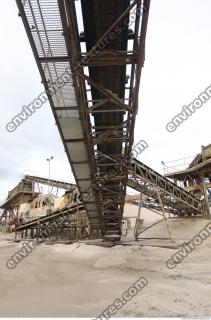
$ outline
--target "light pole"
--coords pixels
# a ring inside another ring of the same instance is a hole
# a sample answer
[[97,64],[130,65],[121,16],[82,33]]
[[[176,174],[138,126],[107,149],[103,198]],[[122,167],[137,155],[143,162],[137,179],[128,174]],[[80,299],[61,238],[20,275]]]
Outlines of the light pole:
[[48,160],[49,166],[49,171],[48,184],[48,195],[50,192],[50,172],[51,174],[50,169],[50,163],[54,158],[52,155],[51,157],[46,159],[47,162]]

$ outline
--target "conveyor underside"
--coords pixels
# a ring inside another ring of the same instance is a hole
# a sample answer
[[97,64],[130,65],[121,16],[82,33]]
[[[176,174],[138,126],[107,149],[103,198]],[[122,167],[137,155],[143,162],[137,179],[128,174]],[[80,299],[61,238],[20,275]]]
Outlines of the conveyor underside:
[[[67,0],[16,0],[36,60],[67,155],[88,216],[93,229],[101,229],[103,238],[119,239],[121,232],[121,225],[128,174],[128,167],[133,141],[135,119],[138,107],[138,94],[142,67],[144,62],[146,33],[150,0],[135,1],[125,0],[114,0],[110,1],[98,0],[82,0],[78,2]],[[81,37],[79,31],[83,19],[84,33]],[[77,16],[75,5],[80,4],[77,8]]]
[[[70,162],[77,185],[81,193],[87,191],[92,182],[89,155],[93,156],[93,150],[87,150],[86,139],[83,126],[80,115],[80,101],[77,96],[77,92],[70,66],[71,58],[66,45],[63,25],[57,0],[28,0],[23,7],[21,1],[17,1],[18,5],[39,69],[51,106],[65,149],[67,155]],[[87,211],[91,222],[94,228],[100,228],[101,224],[96,203],[95,195],[93,194],[85,205]]]

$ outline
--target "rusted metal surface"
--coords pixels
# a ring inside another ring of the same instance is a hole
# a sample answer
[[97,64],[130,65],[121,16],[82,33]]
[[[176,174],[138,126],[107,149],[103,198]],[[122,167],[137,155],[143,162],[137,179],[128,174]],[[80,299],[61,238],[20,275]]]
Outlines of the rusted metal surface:
[[[86,107],[83,91],[83,84],[79,83],[72,73],[72,67],[74,64],[75,58],[79,53],[79,45],[77,31],[76,16],[73,8],[74,4],[70,2],[72,16],[67,25],[67,14],[63,1],[52,0],[28,1],[23,8],[22,1],[17,0],[18,7],[36,60],[49,100],[65,149],[68,158],[78,187],[81,193],[85,192],[92,183],[92,151],[87,142],[89,134],[89,120],[84,111]],[[89,217],[94,227],[99,228],[100,224],[97,207],[92,204],[92,211],[88,209],[89,204],[84,203],[87,211],[89,211]],[[50,93],[51,87],[67,72],[70,78],[65,81],[64,85],[60,88],[52,95]],[[51,62],[43,62],[42,58],[51,58]],[[57,60],[57,56],[65,58],[68,57],[68,60]],[[90,200],[96,203],[94,194]]]
[[82,237],[89,238],[91,233],[90,226],[86,212],[85,212],[83,204],[76,204],[66,208],[64,210],[60,210],[42,217],[33,220],[28,222],[17,225],[14,231],[16,232],[16,238],[21,232],[21,238],[28,238],[26,237],[34,238],[40,241],[45,241],[49,239],[53,239],[57,241],[60,237],[60,239],[78,240],[84,238]]
[[201,153],[197,154],[197,155],[190,164],[187,169],[173,172],[166,174],[166,177],[173,179],[176,184],[180,184],[183,188],[199,199],[203,200],[207,215],[210,215],[211,199],[211,145],[205,146],[207,147],[201,146]]
[[[74,1],[62,0],[29,0],[23,8],[23,1],[16,0],[45,88],[48,92],[49,86],[57,80],[65,68],[69,66],[72,79],[71,83],[66,83],[64,88],[60,89],[54,96],[48,95],[54,116],[78,187],[81,193],[84,205],[93,228],[101,228],[103,237],[119,239],[121,234],[121,225],[128,174],[128,167],[133,141],[135,119],[138,107],[138,94],[142,67],[144,62],[145,50],[145,41],[149,10],[150,0],[135,0],[131,4],[130,0],[113,0],[109,2],[93,0],[82,0],[81,4],[84,29],[84,37],[79,36],[79,28]],[[98,54],[99,45],[109,37],[109,41],[104,49]],[[91,185],[96,186],[89,198],[83,197]],[[134,28],[130,26],[131,12],[135,15]],[[117,27],[120,31],[116,37],[110,35]],[[108,176],[107,182],[102,185],[102,176]],[[82,52],[81,48],[82,40],[86,48],[86,52]],[[116,170],[115,178],[109,174],[110,170]],[[116,158],[113,162],[109,157]],[[143,7],[143,12],[139,10]]]
[[[34,198],[35,194],[34,186],[32,182],[30,181],[26,181],[24,178],[14,189],[8,192],[8,195],[6,200],[1,204],[1,208],[7,209],[7,208],[11,207],[16,207],[20,205],[24,201],[29,201]],[[38,194],[37,192],[36,195]]]
[[33,182],[34,183],[42,184],[45,185],[49,185],[53,187],[59,188],[71,191],[74,191],[76,189],[76,185],[74,184],[62,181],[55,180],[53,179],[49,179],[41,177],[33,176],[26,175],[25,177],[24,175],[24,180]]
[[48,223],[46,222],[52,221],[58,218],[58,217],[62,217],[68,215],[77,213],[77,211],[84,211],[84,207],[83,204],[75,204],[74,206],[68,207],[63,210],[59,210],[53,213],[54,214],[49,214],[43,217],[40,217],[29,222],[23,223],[21,225],[17,226],[16,231],[24,230],[35,226],[40,225],[43,223]]
[[165,210],[176,215],[184,216],[185,215],[200,215],[204,214],[204,207],[203,202],[198,199],[189,193],[158,173],[141,162],[135,159],[133,159],[130,166],[129,173],[128,186],[148,196],[148,199],[144,199],[143,206],[156,209],[162,211],[162,207],[160,204],[159,199],[157,195],[157,190],[159,190],[162,201],[163,206]]
[[[141,70],[143,63],[144,46],[149,7],[150,1],[140,2],[134,2],[130,5],[130,1],[112,1],[108,7],[105,2],[93,1],[82,1],[82,7],[84,23],[84,29],[86,40],[87,56],[92,56],[89,66],[89,76],[79,71],[77,74],[86,81],[86,87],[90,86],[93,102],[90,100],[90,106],[94,120],[94,126],[92,126],[92,142],[95,147],[95,180],[99,187],[97,193],[102,220],[102,231],[105,238],[119,237],[121,233],[121,224],[126,188],[128,163],[133,142],[133,132],[137,107],[137,103],[134,99],[137,95],[139,88],[139,79]],[[116,62],[116,65],[104,67],[101,66],[97,67],[94,52],[106,39],[110,33],[118,26],[122,30],[121,35],[114,40],[109,42],[103,51],[104,63],[101,57],[101,64],[107,64],[106,56],[112,54],[121,57],[120,52],[128,56],[128,25],[123,25],[123,20],[128,17],[132,8],[136,8],[135,12],[136,16],[133,50],[132,54],[137,58],[134,62],[127,60],[125,65]],[[100,21],[92,18],[97,15],[97,12],[105,12],[105,16]],[[145,9],[142,17],[136,13],[141,3]],[[106,183],[101,184],[104,176],[108,176]],[[125,67],[130,64],[132,64],[130,73]],[[116,171],[115,177],[110,174],[112,170]],[[126,80],[127,76],[130,80],[128,85]],[[141,21],[141,28],[138,27]],[[129,87],[128,92],[125,87]],[[108,158],[112,156],[112,160]]]

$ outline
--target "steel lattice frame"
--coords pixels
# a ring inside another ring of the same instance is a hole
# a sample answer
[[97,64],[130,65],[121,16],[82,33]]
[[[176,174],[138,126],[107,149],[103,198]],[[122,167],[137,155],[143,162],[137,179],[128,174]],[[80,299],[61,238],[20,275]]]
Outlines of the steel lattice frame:
[[[134,0],[125,11],[120,13],[116,20],[99,39],[89,52],[81,53],[80,40],[75,5],[74,1],[64,0],[28,0],[25,4],[24,0],[16,0],[42,78],[67,155],[87,213],[93,228],[101,229],[104,238],[119,238],[121,234],[121,222],[127,185],[129,160],[134,138],[134,128],[138,105],[138,94],[142,69],[145,56],[145,41],[150,3],[150,0]],[[124,98],[109,90],[85,72],[85,67],[94,68],[117,66],[127,67],[131,66],[129,75],[130,81],[129,86],[125,90]],[[130,21],[129,17],[132,10],[136,13],[135,24],[133,36],[129,35],[127,41],[132,38],[133,44],[132,50],[104,50],[101,55],[96,54],[96,49],[101,41],[118,25],[122,26],[123,19],[128,19],[128,26]],[[115,118],[114,114],[124,115],[122,120],[115,125],[108,123],[104,126],[95,126],[96,114],[103,117],[107,114]],[[66,80],[65,85],[52,95],[51,86],[59,80],[68,68],[72,79]],[[102,152],[101,146],[106,144],[110,146],[115,145],[121,152]],[[89,98],[95,90],[102,97],[97,101]],[[75,136],[73,130],[70,136],[71,125],[78,121]],[[90,185],[94,185],[91,196],[86,195]],[[110,170],[115,170],[116,174],[110,175]],[[95,17],[99,23],[100,15]],[[106,174],[108,180],[103,179]]]
[[[131,65],[129,92],[129,101],[120,97],[115,93],[102,86],[89,76],[78,70],[77,74],[82,80],[86,81],[86,88],[97,91],[101,95],[101,99],[97,101],[91,101],[89,112],[93,117],[97,113],[109,113],[113,116],[114,113],[124,113],[124,121],[115,125],[110,124],[103,126],[96,126],[95,124],[91,126],[91,142],[95,149],[94,167],[95,167],[93,179],[97,190],[96,192],[102,220],[102,230],[104,238],[108,238],[116,236],[118,238],[121,233],[121,225],[128,174],[128,167],[133,140],[133,134],[136,114],[138,107],[138,94],[141,71],[144,60],[144,48],[150,1],[134,1],[108,29],[105,33],[92,48],[85,58],[85,60],[89,60],[90,52],[93,53],[98,44],[126,17],[127,17],[132,9],[136,6],[136,21],[133,48],[133,52],[106,52],[99,57],[92,54],[92,61],[84,64],[90,66],[95,66]],[[121,154],[102,152],[99,146],[103,144],[111,144],[120,142],[123,147]],[[144,7],[143,16],[137,14],[142,6]],[[114,107],[101,108],[109,102]]]
[[156,209],[161,210],[157,195],[157,191],[159,191],[165,210],[176,215],[182,215],[203,214],[204,210],[203,202],[196,198],[186,191],[173,183],[166,178],[162,176],[158,173],[141,162],[135,159],[132,159],[129,171],[128,186],[148,196],[150,198],[144,201],[144,206]]
[[76,189],[76,185],[74,184],[63,181],[61,181],[50,179],[45,178],[41,177],[26,175],[23,179],[27,181],[30,181],[34,183],[40,184],[49,185],[53,187],[64,189],[72,192]]
[[29,222],[23,223],[21,225],[17,226],[16,231],[20,231],[28,229],[32,227],[40,226],[45,224],[56,220],[56,219],[71,215],[75,214],[78,212],[84,212],[84,207],[82,203],[78,204],[76,204],[66,208],[62,210],[59,210],[55,212],[50,214],[43,217],[40,217]]

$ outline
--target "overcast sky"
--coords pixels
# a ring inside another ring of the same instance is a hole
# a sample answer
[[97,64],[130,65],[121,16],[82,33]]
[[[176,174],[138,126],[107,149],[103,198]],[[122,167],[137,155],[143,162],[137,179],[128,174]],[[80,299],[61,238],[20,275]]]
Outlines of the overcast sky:
[[[210,143],[211,101],[209,101],[173,133],[169,133],[166,129],[166,125],[176,114],[180,112],[182,107],[189,104],[203,91],[211,84],[210,72],[211,68],[211,21],[210,17],[211,7],[211,0],[152,0],[146,44],[146,59],[141,82],[139,111],[136,122],[135,135],[136,142],[143,138],[150,147],[139,157],[143,162],[157,170],[162,171],[161,160],[168,161],[194,155],[199,152],[201,145],[206,145]],[[73,177],[48,102],[13,133],[6,132],[6,125],[16,114],[20,112],[23,105],[27,105],[35,99],[43,90],[39,73],[20,17],[19,18],[15,0],[0,0],[0,68],[1,72],[0,85],[1,106],[0,111],[0,200],[4,199],[8,190],[13,188],[18,182],[24,173],[48,176],[48,166],[46,158],[52,155],[56,158],[52,161],[52,178],[73,181]]]

